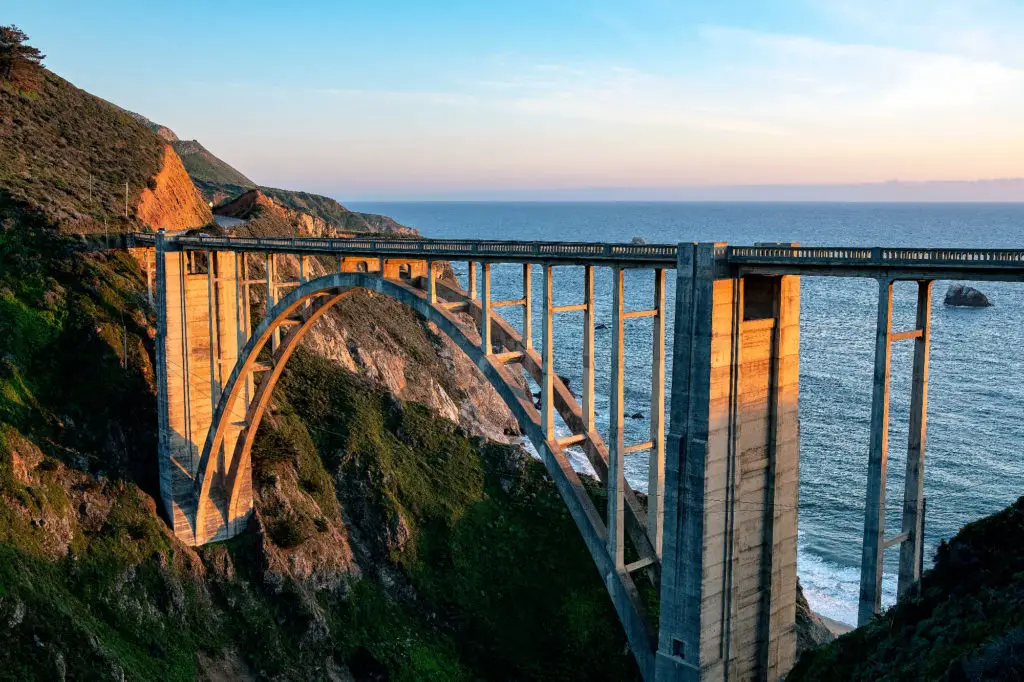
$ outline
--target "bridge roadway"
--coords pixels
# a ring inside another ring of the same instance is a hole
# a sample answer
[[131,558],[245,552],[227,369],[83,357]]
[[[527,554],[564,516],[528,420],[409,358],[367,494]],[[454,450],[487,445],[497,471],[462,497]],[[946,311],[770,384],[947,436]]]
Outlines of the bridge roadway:
[[[319,255],[367,255],[395,258],[493,262],[549,263],[556,265],[618,264],[624,267],[675,267],[679,250],[677,245],[657,244],[492,240],[460,240],[393,238],[259,238],[180,235],[167,242],[167,251],[201,250]],[[985,249],[825,246],[813,247],[785,244],[732,245],[716,243],[714,253],[719,264],[753,273],[781,275],[838,276],[885,278],[896,280],[981,280],[1020,281],[1024,276],[1024,249]],[[135,246],[155,246],[156,234],[136,233],[130,237]]]
[[[781,679],[794,663],[797,505],[798,501],[800,276],[872,277],[880,283],[861,580],[860,623],[879,613],[883,550],[900,547],[899,592],[903,594],[919,580],[922,561],[923,485],[932,281],[939,279],[1024,280],[1024,250],[817,247],[781,244],[683,243],[679,245],[358,238],[251,238],[167,234],[130,235],[127,246],[140,250],[158,320],[157,351],[161,493],[174,533],[193,545],[226,538],[242,530],[252,505],[248,451],[274,386],[292,351],[315,320],[353,290],[372,290],[403,302],[449,335],[476,364],[511,410],[541,455],[605,582],[645,680]],[[884,520],[888,446],[890,348],[904,339],[915,343],[906,480],[901,531],[887,537]],[[624,335],[629,318],[653,318],[650,441],[628,445],[623,440]],[[594,422],[594,268],[599,265],[613,270],[611,400],[607,443]],[[583,311],[583,381],[579,401],[560,380],[554,366],[553,329],[556,313]],[[544,329],[538,352],[528,322],[518,331],[497,313],[501,307],[518,306],[533,320],[530,266],[541,266],[544,284],[538,300]],[[665,272],[677,273],[670,421],[665,415]],[[608,508],[602,515],[569,465],[565,449],[581,447],[607,488]],[[656,302],[651,310],[625,311],[623,269],[653,270]],[[584,301],[575,305],[553,306],[552,268],[566,264],[584,267]],[[892,330],[892,283],[902,280],[919,283],[915,329]],[[495,263],[522,263],[522,298],[492,302],[490,268]],[[625,482],[622,466],[626,454],[647,451],[650,475],[644,503]],[[438,278],[436,263],[468,261],[468,286]],[[658,627],[654,627],[639,594],[641,583],[658,592]],[[261,322],[252,329],[252,287],[265,291]],[[540,409],[521,387],[524,375],[541,385]],[[556,418],[573,434],[556,436]]]

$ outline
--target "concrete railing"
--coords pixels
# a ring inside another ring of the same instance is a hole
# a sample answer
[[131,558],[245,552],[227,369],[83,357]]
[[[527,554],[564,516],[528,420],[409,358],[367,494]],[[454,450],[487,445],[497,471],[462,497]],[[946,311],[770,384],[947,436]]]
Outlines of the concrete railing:
[[972,267],[999,267],[1024,268],[1024,250],[996,249],[941,249],[897,248],[770,246],[730,246],[726,257],[730,263],[764,265],[816,265],[886,267],[912,267],[945,266]]
[[[431,256],[456,260],[500,260],[504,257],[516,260],[528,260],[542,262],[547,260],[598,261],[645,263],[670,267],[676,265],[677,247],[673,245],[612,244],[591,242],[552,242],[487,240],[377,239],[356,238],[334,239],[302,238],[266,238],[191,236],[168,236],[168,244],[181,249],[244,250],[278,252],[318,252],[335,254],[404,257],[422,259]],[[132,236],[136,244],[146,245],[155,243],[155,234],[138,233]]]
[[[491,260],[595,262],[603,261],[674,267],[677,256],[677,246],[661,244],[618,244],[591,242],[545,242],[541,241],[341,238],[336,239],[220,237],[175,235],[167,238],[168,244],[177,249],[231,250],[320,253],[398,257],[423,259],[434,256],[440,259],[463,260]],[[876,268],[946,266],[973,268],[1024,268],[1024,250],[996,249],[934,249],[867,247],[820,247],[773,245],[738,246],[715,243],[714,257],[725,264],[748,265],[792,265],[796,267],[833,266]],[[129,245],[150,245],[155,243],[156,235],[149,233],[135,233],[128,238]]]

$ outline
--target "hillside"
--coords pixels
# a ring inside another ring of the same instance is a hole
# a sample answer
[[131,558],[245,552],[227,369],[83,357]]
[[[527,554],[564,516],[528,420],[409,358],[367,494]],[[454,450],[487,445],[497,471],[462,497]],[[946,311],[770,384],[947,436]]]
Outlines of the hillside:
[[[171,144],[181,159],[190,176],[196,181],[199,188],[205,195],[211,191],[215,192],[222,187],[238,187],[249,189],[257,186],[241,173],[205,149],[197,140],[174,140]],[[211,195],[209,200],[218,204],[222,199],[215,195]],[[232,195],[221,191],[225,198]]]
[[417,232],[385,216],[350,211],[335,200],[324,196],[304,192],[264,187],[259,187],[261,192],[288,208],[319,218],[338,231],[353,233],[380,233],[401,236],[415,236]]
[[386,216],[351,211],[332,198],[306,192],[260,186],[207,150],[197,140],[180,140],[172,130],[139,114],[126,112],[168,141],[180,157],[191,179],[207,201],[215,205],[217,214],[247,219],[234,204],[243,194],[255,189],[281,206],[307,216],[313,221],[322,221],[329,230],[352,234],[375,233],[399,236],[415,236],[419,233]]
[[1024,679],[1024,496],[1002,512],[965,526],[951,541],[940,544],[933,569],[924,575],[920,593],[905,599],[874,621],[805,656],[789,676],[789,681],[816,680],[882,680],[1007,681]]
[[18,93],[0,84],[0,188],[11,201],[30,207],[67,232],[116,232],[144,229],[147,217],[137,214],[145,196],[171,189],[178,197],[165,199],[173,204],[188,203],[188,226],[202,225],[213,218],[192,187],[164,167],[177,161],[166,154],[167,145],[122,110],[79,89],[47,70],[39,93]]

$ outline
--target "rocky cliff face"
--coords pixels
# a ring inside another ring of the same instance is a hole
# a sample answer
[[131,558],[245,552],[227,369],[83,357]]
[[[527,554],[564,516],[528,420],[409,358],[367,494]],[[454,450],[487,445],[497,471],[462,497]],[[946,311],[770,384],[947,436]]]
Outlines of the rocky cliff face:
[[139,219],[154,229],[164,228],[170,231],[184,230],[204,225],[212,221],[212,213],[191,181],[180,159],[169,145],[164,146],[162,164],[159,171],[142,192],[136,212]]

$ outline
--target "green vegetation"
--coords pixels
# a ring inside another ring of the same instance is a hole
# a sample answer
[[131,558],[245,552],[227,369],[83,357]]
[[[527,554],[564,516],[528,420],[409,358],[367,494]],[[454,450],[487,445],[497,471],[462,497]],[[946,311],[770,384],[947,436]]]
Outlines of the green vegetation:
[[845,635],[829,645],[806,654],[787,680],[1017,680],[1024,679],[1024,496],[1008,508],[992,516],[967,525],[949,543],[943,542],[936,553],[935,567],[924,575],[920,593],[906,598],[870,624]]
[[[281,462],[276,453],[292,452],[300,471],[305,460],[320,462],[338,485],[337,494],[373,565],[391,564],[399,568],[418,598],[409,607],[424,630],[435,632],[431,640],[447,642],[445,656],[451,669],[466,668],[483,678],[626,680],[637,675],[608,596],[572,521],[541,465],[508,446],[486,445],[419,405],[399,402],[355,378],[330,361],[301,350],[291,360],[277,391],[289,397],[280,403],[272,425],[260,439],[254,459],[258,486],[273,485],[291,463]],[[310,519],[292,515],[290,524],[314,529]],[[299,414],[309,429],[297,428]]]
[[11,87],[27,93],[37,92],[42,80],[42,61],[45,57],[40,50],[26,44],[27,35],[14,25],[0,26],[0,81],[8,83]]
[[197,140],[178,140],[170,143],[179,156],[189,176],[209,201],[215,201],[214,194],[218,192],[229,197],[236,196],[249,189],[253,189],[257,186],[244,175],[204,148]]
[[[163,143],[145,127],[122,110],[77,88],[49,71],[42,70],[39,92],[26,93],[12,86],[9,81],[0,81],[0,187],[12,201],[43,214],[50,224],[59,226],[63,232],[101,233],[140,230],[141,226],[134,218],[134,209],[148,180],[157,174],[161,165]],[[126,181],[128,185],[128,219],[124,218]]]

